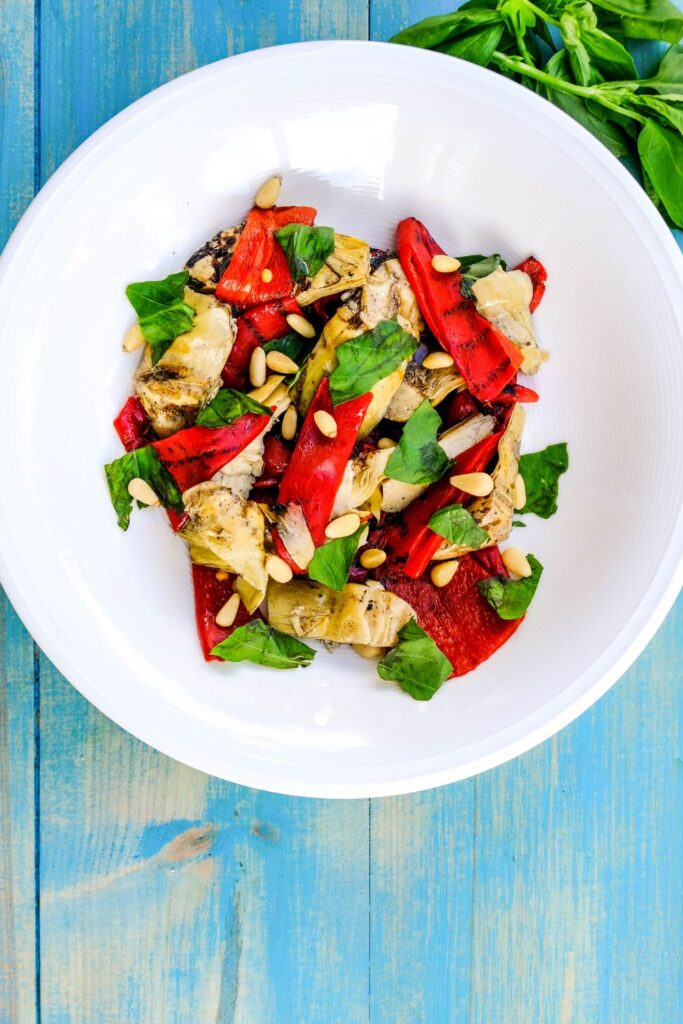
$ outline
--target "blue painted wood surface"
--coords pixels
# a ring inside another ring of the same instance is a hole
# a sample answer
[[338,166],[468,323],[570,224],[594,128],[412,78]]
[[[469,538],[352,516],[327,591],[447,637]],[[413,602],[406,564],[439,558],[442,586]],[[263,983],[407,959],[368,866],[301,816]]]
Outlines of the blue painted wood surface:
[[[334,803],[277,797],[214,780],[171,761],[123,733],[84,701],[40,655],[6,601],[0,608],[0,825],[0,1021],[4,1024],[331,1024],[678,1024],[683,1018],[681,980],[683,845],[680,732],[683,622],[680,602],[635,667],[601,702],[563,733],[513,763],[464,783],[405,798]],[[449,9],[452,3],[384,0],[5,0],[0,31],[3,88],[0,160],[2,241],[41,182],[100,124],[135,98],[194,66],[255,46],[312,38],[383,38],[421,16]]]

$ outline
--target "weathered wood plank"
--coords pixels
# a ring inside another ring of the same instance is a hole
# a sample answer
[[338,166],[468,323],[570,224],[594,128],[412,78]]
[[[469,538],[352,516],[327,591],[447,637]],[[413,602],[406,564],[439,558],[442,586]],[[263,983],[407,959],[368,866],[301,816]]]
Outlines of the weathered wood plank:
[[[301,1020],[354,1021],[367,1017],[368,929],[368,803],[342,805],[289,799],[235,787],[184,768],[125,735],[93,709],[42,658],[42,1010],[48,1024],[92,1024],[93,1020],[250,1024]],[[367,4],[270,3],[138,3],[118,7],[52,2],[43,17],[44,165],[47,174],[101,122],[144,92],[192,67],[242,49],[309,36],[362,35],[367,31]]]

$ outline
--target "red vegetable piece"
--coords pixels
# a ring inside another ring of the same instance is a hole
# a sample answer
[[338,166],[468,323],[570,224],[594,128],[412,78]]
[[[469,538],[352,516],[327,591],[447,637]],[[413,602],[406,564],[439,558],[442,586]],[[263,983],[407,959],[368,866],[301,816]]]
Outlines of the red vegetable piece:
[[460,567],[451,581],[445,587],[437,588],[428,577],[417,579],[407,577],[395,567],[385,571],[378,570],[379,577],[386,588],[406,600],[414,610],[419,624],[431,637],[453,666],[453,677],[466,674],[487,659],[506,642],[523,620],[505,621],[490,607],[478,590],[477,582],[497,575],[508,576],[497,548],[491,548],[464,556],[460,560]]
[[216,568],[192,563],[192,577],[194,590],[196,623],[199,640],[206,661],[222,660],[210,653],[215,646],[231,635],[236,628],[260,616],[257,614],[251,616],[241,602],[234,623],[229,627],[219,627],[215,620],[216,615],[233,594],[233,582],[235,577],[231,575],[227,580],[218,580]]
[[421,497],[412,502],[404,512],[400,523],[392,524],[381,538],[380,544],[387,552],[389,564],[402,565],[404,574],[417,579],[425,572],[434,554],[443,542],[443,538],[431,530],[428,524],[431,517],[438,510],[454,503],[465,503],[471,496],[450,485],[450,475],[484,471],[496,452],[503,431],[499,431],[482,440],[456,458],[453,467],[445,477],[430,486]]
[[[314,208],[293,206],[262,210],[254,207],[247,216],[246,223],[228,266],[216,289],[216,297],[223,302],[230,303],[240,309],[246,309],[253,306],[293,296],[294,284],[284,251],[275,238],[274,232],[291,223],[312,225],[317,212]],[[261,272],[268,268],[273,276],[269,282],[262,281]]]
[[269,416],[246,413],[230,425],[218,428],[196,426],[182,430],[167,438],[153,442],[159,458],[174,478],[181,491],[208,480],[220,469],[234,458],[265,429],[269,421]]
[[[369,393],[333,407],[329,392],[329,381],[325,377],[321,382],[305,417],[297,443],[281,484],[278,499],[279,503],[300,502],[315,545],[320,547],[325,541],[325,529],[330,519],[334,502],[345,468],[357,439],[360,427],[372,397]],[[321,409],[333,415],[337,425],[337,436],[330,439],[321,433],[314,421],[314,415]]]
[[530,305],[530,312],[534,312],[540,303],[545,291],[547,276],[547,271],[541,262],[531,255],[513,269],[522,271],[528,274],[532,282],[533,289],[532,298]]
[[453,426],[458,424],[481,411],[479,406],[469,391],[465,390],[454,395],[449,402],[446,413],[445,422],[448,426]]
[[291,332],[285,316],[294,313],[302,313],[296,299],[287,298],[262,305],[254,307],[238,317],[236,335],[230,354],[222,373],[223,382],[227,387],[240,390],[247,389],[249,382],[248,375],[251,356],[255,348],[262,345],[266,342],[280,338]]
[[413,218],[407,218],[400,223],[397,230],[397,240],[399,259],[416,296],[421,311],[432,333],[443,348],[453,356],[456,365],[473,395],[481,401],[492,401],[514,377],[523,357],[521,351],[477,312],[474,302],[461,294],[461,276],[459,272],[444,274],[435,271],[431,265],[432,257],[443,252],[422,223]]
[[136,395],[128,398],[114,422],[114,426],[121,441],[128,452],[147,445],[154,439],[154,433],[149,419],[140,400]]
[[284,442],[271,434],[267,434],[265,439],[263,460],[264,464],[262,475],[253,483],[253,490],[259,490],[277,487],[291,459],[292,451]]

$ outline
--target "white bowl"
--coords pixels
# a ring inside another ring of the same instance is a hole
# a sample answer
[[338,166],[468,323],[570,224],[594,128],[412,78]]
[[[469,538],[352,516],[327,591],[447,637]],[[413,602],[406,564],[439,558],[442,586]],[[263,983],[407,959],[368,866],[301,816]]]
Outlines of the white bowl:
[[[407,792],[467,777],[532,747],[583,712],[622,674],[653,634],[680,588],[683,547],[681,450],[683,375],[680,256],[667,230],[643,192],[607,150],[550,103],[488,71],[445,56],[390,45],[334,42],[286,46],[221,61],[166,85],[113,119],[67,161],[37,198],[10,241],[1,265],[0,470],[4,493],[0,517],[1,576],[12,602],[47,655],[86,697],[127,730],[183,762],[233,781],[296,795],[351,797]],[[501,252],[513,261],[532,253],[545,261],[550,285],[536,319],[542,343],[553,355],[536,379],[542,402],[529,408],[525,450],[567,439],[572,466],[561,482],[560,512],[548,522],[534,519],[515,539],[542,560],[546,571],[528,618],[511,641],[473,674],[448,682],[430,703],[416,703],[352,652],[320,653],[310,669],[280,673],[248,665],[204,664],[196,641],[187,551],[167,530],[162,512],[136,513],[126,535],[117,528],[101,466],[121,452],[110,422],[128,393],[137,356],[122,355],[119,342],[131,318],[124,285],[174,271],[210,234],[241,219],[257,186],[274,171],[284,173],[283,202],[316,205],[320,222],[389,247],[397,221],[409,214],[422,218],[449,252]]]

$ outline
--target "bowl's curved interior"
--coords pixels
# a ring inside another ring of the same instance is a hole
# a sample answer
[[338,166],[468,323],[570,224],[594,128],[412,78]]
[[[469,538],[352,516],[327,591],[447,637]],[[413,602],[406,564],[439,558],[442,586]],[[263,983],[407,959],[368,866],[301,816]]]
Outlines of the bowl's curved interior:
[[[0,286],[2,467],[5,495],[0,515],[3,580],[23,617],[49,655],[85,695],[129,730],[180,759],[227,778],[286,792],[345,796],[399,792],[462,777],[530,746],[581,711],[627,666],[659,622],[680,581],[682,476],[678,468],[683,380],[679,267],[666,230],[638,188],[599,144],[547,103],[489,73],[433,54],[368,44],[316,44],[269,51],[212,65],[153,94],[99,132],[59,173],[26,218],[6,253]],[[117,529],[100,467],[121,451],[110,423],[128,392],[136,358],[120,353],[120,339],[132,316],[123,292],[127,282],[170,273],[209,235],[241,218],[257,186],[274,171],[284,172],[283,202],[317,205],[320,222],[389,247],[395,222],[410,213],[424,220],[449,252],[500,252],[513,261],[534,252],[548,267],[551,283],[536,319],[540,338],[553,357],[537,378],[542,403],[529,409],[525,449],[567,439],[573,464],[562,482],[560,513],[548,523],[532,519],[515,540],[541,559],[546,571],[531,613],[511,642],[471,676],[447,684],[430,704],[415,703],[351,652],[320,653],[310,670],[287,673],[203,663],[195,637],[187,553],[156,511],[135,515],[127,535]]]

